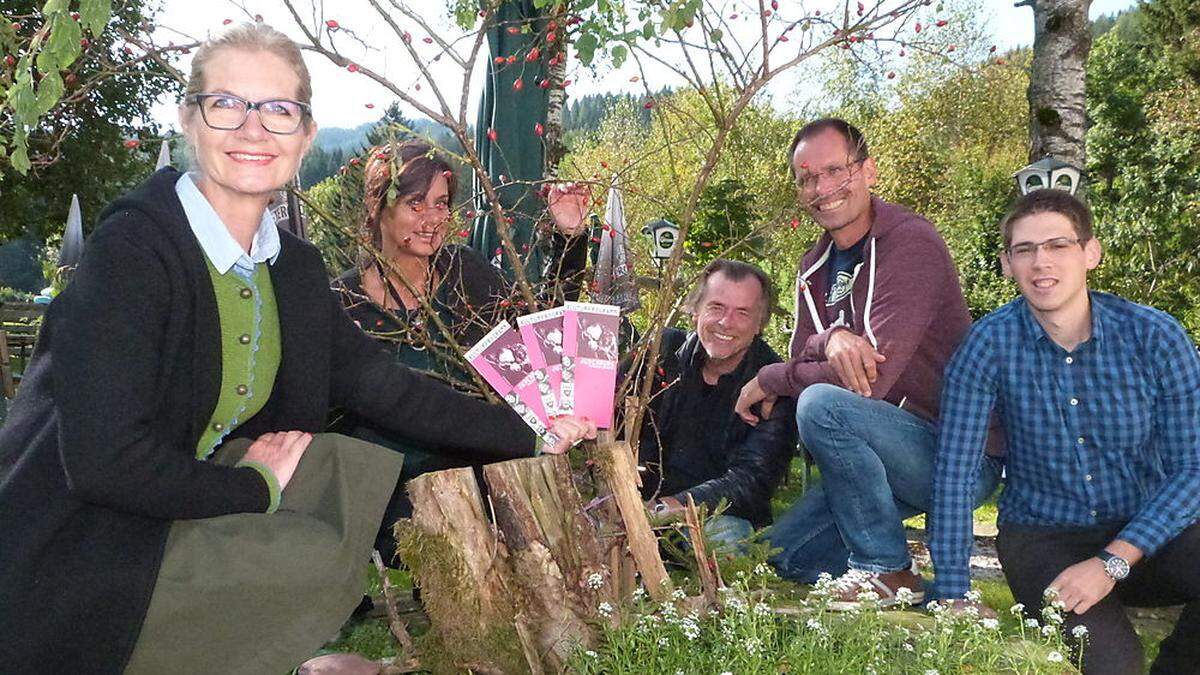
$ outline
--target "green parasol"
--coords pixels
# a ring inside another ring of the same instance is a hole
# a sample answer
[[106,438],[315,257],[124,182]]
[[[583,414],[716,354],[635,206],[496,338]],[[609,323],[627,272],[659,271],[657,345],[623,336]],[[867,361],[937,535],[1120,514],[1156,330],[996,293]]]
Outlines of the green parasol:
[[[545,148],[540,131],[546,121],[548,90],[541,85],[547,77],[543,40],[547,19],[543,11],[535,8],[533,0],[506,0],[489,13],[487,35],[491,55],[483,98],[479,108],[476,141],[481,163],[496,187],[501,206],[512,220],[509,226],[514,245],[523,259],[529,281],[535,281],[543,264],[540,253],[533,244],[535,224],[544,207],[534,182],[544,179]],[[501,254],[501,244],[491,206],[475,176],[476,217],[470,240],[470,245],[509,274],[513,272],[511,261]],[[480,6],[486,9],[492,4],[485,1]]]

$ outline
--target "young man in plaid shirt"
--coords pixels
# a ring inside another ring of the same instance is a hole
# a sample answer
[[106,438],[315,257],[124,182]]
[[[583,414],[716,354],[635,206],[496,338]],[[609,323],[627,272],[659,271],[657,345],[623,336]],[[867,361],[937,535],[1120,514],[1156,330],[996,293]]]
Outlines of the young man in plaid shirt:
[[1153,673],[1200,673],[1200,399],[1200,355],[1179,323],[1163,312],[1087,288],[1087,273],[1101,262],[1088,208],[1066,192],[1043,188],[1020,199],[1001,225],[1005,248],[1000,258],[1006,275],[1016,280],[1022,296],[977,322],[947,367],[942,397],[939,445],[935,463],[931,542],[938,598],[959,599],[968,591],[973,479],[991,410],[998,411],[1007,433],[1006,484],[1000,503],[998,550],[1001,564],[1016,599],[1030,616],[1038,617],[1043,602],[1060,601],[1068,636],[1084,639],[1084,673],[1142,673],[1142,647],[1124,611],[1125,606],[1186,605],[1173,633],[1163,642]]

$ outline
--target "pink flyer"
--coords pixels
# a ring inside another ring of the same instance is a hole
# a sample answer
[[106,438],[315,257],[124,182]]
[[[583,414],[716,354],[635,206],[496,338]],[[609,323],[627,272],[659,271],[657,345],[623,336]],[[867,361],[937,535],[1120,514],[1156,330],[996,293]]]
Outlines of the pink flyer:
[[528,351],[530,364],[535,369],[543,369],[549,377],[550,389],[542,396],[542,402],[550,418],[560,414],[570,414],[573,407],[573,394],[565,404],[562,387],[563,321],[565,307],[557,307],[525,316],[518,317],[517,321],[522,338]]
[[619,306],[587,303],[566,302],[563,320],[563,342],[564,346],[562,379],[564,390],[570,384],[573,388],[573,414],[590,418],[601,428],[609,428],[612,424],[618,357]]
[[534,367],[530,364],[528,351],[519,334],[505,321],[494,328],[466,353],[467,360],[522,418],[526,423],[551,446],[558,441],[548,429],[549,419],[542,402],[543,394],[548,393],[552,396],[548,375],[544,369]]

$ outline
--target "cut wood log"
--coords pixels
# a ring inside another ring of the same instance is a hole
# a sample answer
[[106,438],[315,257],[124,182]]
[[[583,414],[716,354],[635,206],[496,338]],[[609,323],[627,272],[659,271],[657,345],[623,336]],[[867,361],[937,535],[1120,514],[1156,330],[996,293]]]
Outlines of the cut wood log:
[[432,649],[421,649],[420,660],[435,672],[453,672],[468,668],[477,672],[520,673],[540,672],[540,663],[529,663],[516,623],[517,612],[508,593],[505,553],[491,530],[473,471],[463,468],[428,473],[411,480],[408,487],[414,510],[412,521],[401,521],[396,528],[400,556],[410,567],[422,590],[422,598],[431,622],[431,633],[436,643]]
[[595,528],[583,513],[582,502],[572,480],[569,462],[565,456],[540,456],[484,466],[497,526],[504,542],[513,576],[511,591],[520,597],[517,603],[528,618],[531,638],[546,669],[563,671],[571,654],[577,649],[594,647],[598,637],[595,625],[601,618],[597,611],[601,602],[615,602],[614,589]]
[[697,566],[703,596],[708,604],[715,607],[719,602],[717,568],[717,563],[715,557],[709,554],[698,510],[691,494],[689,492],[684,513],[686,527],[688,528],[689,543],[692,549]]
[[658,601],[664,601],[670,596],[671,584],[660,554],[657,539],[652,530],[640,495],[636,487],[636,470],[628,442],[616,442],[599,445],[596,450],[596,459],[611,489],[623,522],[629,550],[641,575],[643,583],[650,597]]

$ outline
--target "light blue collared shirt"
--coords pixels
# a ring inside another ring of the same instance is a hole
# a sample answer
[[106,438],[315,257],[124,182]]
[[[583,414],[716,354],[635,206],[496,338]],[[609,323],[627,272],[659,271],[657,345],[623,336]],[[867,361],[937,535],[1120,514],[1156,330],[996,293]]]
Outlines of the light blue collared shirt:
[[258,229],[255,234],[249,255],[242,249],[214,209],[195,184],[191,173],[184,173],[176,183],[175,189],[191,228],[206,255],[220,274],[225,274],[232,268],[244,279],[253,274],[255,264],[266,262],[273,264],[278,257],[281,249],[280,239],[274,218],[269,209],[265,209]]

